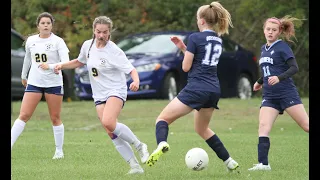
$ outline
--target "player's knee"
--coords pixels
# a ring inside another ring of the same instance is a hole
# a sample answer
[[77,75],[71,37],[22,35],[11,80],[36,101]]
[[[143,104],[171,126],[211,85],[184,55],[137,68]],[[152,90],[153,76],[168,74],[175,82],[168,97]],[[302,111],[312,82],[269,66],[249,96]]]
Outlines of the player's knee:
[[50,118],[51,120],[53,125],[60,125],[61,123],[60,114],[52,114],[51,116],[50,114]]
[[20,119],[26,122],[27,121],[29,120],[32,114],[31,113],[21,112],[20,111],[19,119]]
[[206,132],[207,128],[208,127],[196,127],[195,125],[194,129],[197,134],[202,137],[202,135],[203,137]]
[[259,129],[258,130],[259,136],[268,136],[271,128],[270,127],[271,125],[264,123],[259,123]]
[[102,125],[108,130],[106,131],[113,132],[115,130],[116,126],[116,119],[114,119],[110,117],[104,117],[102,120]]

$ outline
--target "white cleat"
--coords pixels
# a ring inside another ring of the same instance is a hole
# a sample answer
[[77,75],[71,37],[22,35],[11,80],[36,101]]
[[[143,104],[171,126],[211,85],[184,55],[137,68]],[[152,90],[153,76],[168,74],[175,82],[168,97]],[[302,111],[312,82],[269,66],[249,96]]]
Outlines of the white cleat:
[[266,165],[264,165],[261,163],[257,164],[253,164],[255,165],[253,167],[248,169],[250,171],[254,171],[258,170],[267,171],[271,170],[270,164]]
[[64,153],[61,151],[56,151],[52,159],[63,159],[64,157]]
[[148,153],[147,145],[143,143],[141,143],[137,149],[138,152],[140,157],[141,163],[144,163],[142,164],[146,163],[147,160],[149,156],[149,151]]
[[140,174],[144,173],[144,172],[143,168],[139,165],[132,167],[127,174]]
[[239,166],[239,164],[234,160],[230,157],[225,161],[224,162],[226,166],[228,171],[231,172],[237,171],[239,173],[241,172],[237,170]]

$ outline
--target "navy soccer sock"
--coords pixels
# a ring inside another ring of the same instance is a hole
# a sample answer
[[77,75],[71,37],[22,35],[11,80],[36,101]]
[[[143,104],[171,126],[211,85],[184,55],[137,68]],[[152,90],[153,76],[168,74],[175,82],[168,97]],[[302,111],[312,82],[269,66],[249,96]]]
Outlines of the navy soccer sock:
[[226,161],[230,156],[228,152],[219,138],[216,134],[214,135],[208,139],[207,138],[206,142],[213,150],[217,155],[218,157],[224,161]]
[[268,154],[270,147],[270,142],[269,137],[259,137],[258,152],[258,162],[263,164],[264,165],[268,165]]
[[156,136],[157,144],[161,143],[159,142],[166,141],[167,143],[168,132],[169,128],[168,127],[168,123],[165,121],[159,121],[156,125]]

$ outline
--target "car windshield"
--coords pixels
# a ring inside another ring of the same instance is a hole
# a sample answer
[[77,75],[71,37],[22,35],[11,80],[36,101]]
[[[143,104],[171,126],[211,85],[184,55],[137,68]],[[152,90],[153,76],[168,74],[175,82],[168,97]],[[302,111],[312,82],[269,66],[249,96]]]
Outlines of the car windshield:
[[149,55],[155,54],[172,53],[176,51],[177,47],[171,42],[170,37],[172,36],[176,36],[183,40],[184,42],[185,37],[184,35],[170,34],[149,34],[145,35],[141,35],[129,37],[122,40],[117,43],[118,46],[127,54],[151,54]]

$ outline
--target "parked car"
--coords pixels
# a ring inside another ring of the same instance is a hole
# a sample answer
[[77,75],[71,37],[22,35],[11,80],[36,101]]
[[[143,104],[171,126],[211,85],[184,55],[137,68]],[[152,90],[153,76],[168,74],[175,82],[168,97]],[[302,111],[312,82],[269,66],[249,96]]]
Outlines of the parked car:
[[[25,89],[21,82],[21,73],[24,59],[25,51],[23,44],[25,40],[25,38],[19,33],[13,29],[11,27],[11,96],[13,100],[20,99],[22,99],[24,92]],[[62,71],[64,86],[64,99],[68,99],[67,98],[72,96],[74,86],[73,85],[74,80],[73,79],[74,75],[74,71],[72,70],[64,70]]]
[[[140,79],[140,87],[137,92],[133,92],[128,89],[128,98],[135,97],[145,98],[149,97],[167,99],[172,100],[187,83],[187,73],[182,71],[182,66],[183,54],[170,40],[170,36],[179,36],[187,45],[188,36],[194,32],[174,32],[153,32],[130,35],[115,43],[125,52],[128,58],[138,71]],[[253,94],[252,88],[253,84],[257,78],[259,71],[256,56],[251,52],[226,37],[222,37],[223,41],[223,49],[218,66],[218,75],[221,87],[221,98],[232,97],[238,97],[242,99],[250,98]],[[81,99],[92,99],[92,93],[86,66],[75,69],[75,94]],[[127,86],[132,82],[130,75],[127,75]]]

